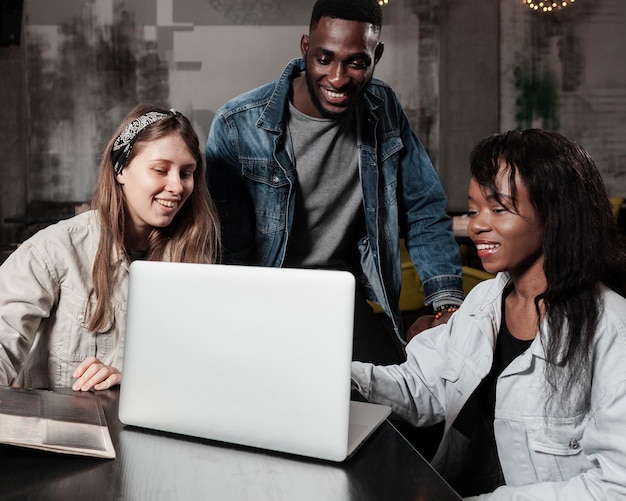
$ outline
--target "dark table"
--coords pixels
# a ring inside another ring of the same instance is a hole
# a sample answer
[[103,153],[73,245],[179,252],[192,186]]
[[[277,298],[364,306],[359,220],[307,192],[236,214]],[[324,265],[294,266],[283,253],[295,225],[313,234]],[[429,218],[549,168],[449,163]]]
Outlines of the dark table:
[[0,498],[4,500],[167,500],[261,500],[362,501],[374,500],[395,501],[461,500],[461,499],[387,420],[353,456],[343,463],[328,462],[168,434],[147,431],[122,425],[117,418],[119,390],[84,394],[85,398],[98,398],[102,403],[117,456],[114,460],[70,456],[0,445]]

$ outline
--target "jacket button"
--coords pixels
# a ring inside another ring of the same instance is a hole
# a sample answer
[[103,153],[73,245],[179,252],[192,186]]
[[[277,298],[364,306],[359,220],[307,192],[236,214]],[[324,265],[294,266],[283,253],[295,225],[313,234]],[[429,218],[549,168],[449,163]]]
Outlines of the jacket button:
[[570,441],[569,446],[572,449],[577,450],[580,446],[577,440],[574,439]]
[[272,178],[272,182],[275,183],[277,183],[279,180],[278,176],[273,176]]

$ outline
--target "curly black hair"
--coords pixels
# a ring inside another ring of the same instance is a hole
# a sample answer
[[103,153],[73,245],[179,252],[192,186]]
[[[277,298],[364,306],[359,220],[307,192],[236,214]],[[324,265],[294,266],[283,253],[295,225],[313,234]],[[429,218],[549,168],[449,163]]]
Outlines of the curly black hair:
[[314,29],[322,17],[327,17],[352,21],[364,22],[372,25],[375,31],[379,32],[382,25],[382,10],[377,0],[317,0],[313,8],[310,24],[310,28]]

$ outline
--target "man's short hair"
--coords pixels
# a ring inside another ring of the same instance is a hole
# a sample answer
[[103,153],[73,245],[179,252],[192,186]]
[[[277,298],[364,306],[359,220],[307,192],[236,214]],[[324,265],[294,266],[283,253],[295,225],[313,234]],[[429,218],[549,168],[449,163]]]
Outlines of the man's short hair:
[[322,17],[327,17],[352,21],[364,22],[372,25],[375,31],[379,32],[382,25],[382,9],[377,0],[317,0],[313,8],[310,24],[310,29],[314,29]]

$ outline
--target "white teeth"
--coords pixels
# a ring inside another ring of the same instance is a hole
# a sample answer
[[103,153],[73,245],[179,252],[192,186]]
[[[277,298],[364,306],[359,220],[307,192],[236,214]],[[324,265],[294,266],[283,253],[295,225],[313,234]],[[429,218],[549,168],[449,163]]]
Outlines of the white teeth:
[[497,244],[476,244],[476,249],[479,250],[488,250],[496,248],[500,245]]
[[176,206],[176,202],[163,200],[158,199],[155,201],[161,205],[162,205],[169,208],[173,208]]
[[325,90],[325,91],[330,97],[335,98],[340,98],[345,97],[345,93],[335,92],[329,90]]

